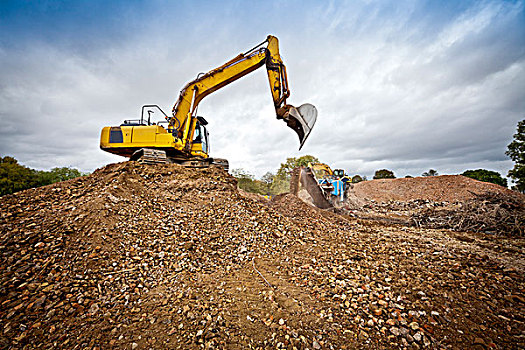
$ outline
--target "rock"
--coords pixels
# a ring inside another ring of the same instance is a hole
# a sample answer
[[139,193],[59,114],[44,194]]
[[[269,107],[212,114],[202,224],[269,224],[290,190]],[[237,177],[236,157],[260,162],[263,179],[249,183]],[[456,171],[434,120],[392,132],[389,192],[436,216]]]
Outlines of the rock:
[[388,302],[387,302],[384,300],[379,300],[378,303],[379,305],[385,308],[388,307]]
[[474,339],[473,344],[476,345],[483,345],[481,346],[486,347],[486,345],[484,339],[483,339],[479,337],[478,337]]
[[413,337],[415,341],[420,342],[422,339],[422,334],[420,332],[416,332]]
[[364,342],[370,337],[368,333],[363,330],[361,330],[358,337],[361,342]]
[[419,324],[416,322],[411,322],[409,325],[409,327],[413,330],[418,330],[419,328]]
[[90,307],[89,310],[89,314],[94,315],[92,314],[96,314],[99,310],[100,309],[97,303],[93,303]]
[[392,327],[391,326],[390,331],[393,335],[398,336],[401,334],[398,328],[396,327]]
[[[107,166],[86,177],[1,197],[0,203],[0,348],[53,347],[72,349],[139,346],[146,348],[223,348],[235,343],[239,348],[423,348],[469,348],[472,338],[486,339],[485,347],[504,348],[521,341],[517,325],[525,316],[521,308],[523,277],[522,241],[509,237],[488,237],[437,229],[430,230],[371,219],[366,220],[312,208],[293,195],[285,194],[270,201],[238,190],[236,180],[220,169],[188,169],[172,164],[145,166],[132,161]],[[433,201],[376,203],[369,207],[396,218],[400,208],[408,215],[428,204],[430,209],[446,209],[460,204],[437,204]]]
[[402,337],[400,341],[402,346],[406,348],[407,346],[408,348],[409,344],[407,340],[408,339],[403,338]]
[[432,344],[431,343],[430,339],[426,336],[422,336],[423,343],[425,347],[428,347]]

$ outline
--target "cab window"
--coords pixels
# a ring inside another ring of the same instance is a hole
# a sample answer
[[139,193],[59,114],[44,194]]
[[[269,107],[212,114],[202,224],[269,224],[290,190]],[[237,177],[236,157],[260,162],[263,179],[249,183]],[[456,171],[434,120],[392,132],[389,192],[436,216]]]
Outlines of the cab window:
[[199,123],[197,122],[195,130],[193,143],[195,144],[200,142],[202,149],[203,152],[208,153],[208,133],[205,127]]

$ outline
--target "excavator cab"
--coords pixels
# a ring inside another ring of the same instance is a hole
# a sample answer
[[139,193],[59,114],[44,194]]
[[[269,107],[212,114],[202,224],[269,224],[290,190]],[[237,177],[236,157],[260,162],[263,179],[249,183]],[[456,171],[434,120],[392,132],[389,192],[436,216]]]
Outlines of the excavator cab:
[[333,172],[334,176],[341,179],[342,178],[346,176],[346,175],[343,169],[334,169]]
[[193,143],[193,147],[192,147],[195,151],[195,147],[201,147],[203,153],[209,154],[209,145],[208,138],[209,134],[205,126],[207,122],[204,118],[199,116],[196,123]]

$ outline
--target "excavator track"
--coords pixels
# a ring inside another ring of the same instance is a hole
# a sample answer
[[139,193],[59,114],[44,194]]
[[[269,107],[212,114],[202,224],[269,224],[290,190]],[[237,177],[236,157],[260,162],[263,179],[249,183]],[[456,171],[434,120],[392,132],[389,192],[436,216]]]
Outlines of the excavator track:
[[135,151],[130,158],[131,161],[137,161],[144,164],[159,164],[174,163],[182,165],[189,168],[207,168],[211,166],[216,166],[228,171],[229,169],[229,164],[228,160],[220,158],[200,158],[188,159],[167,157],[165,150],[160,150],[148,148],[142,148],[142,149]]
[[228,172],[229,168],[229,164],[228,160],[220,158],[208,158],[204,159],[198,158],[200,159],[194,159],[178,161],[173,158],[173,162],[180,164],[186,167],[193,168],[206,168],[212,166],[216,166],[221,168]]
[[229,163],[227,159],[219,158],[211,158],[212,160],[212,164],[213,166],[217,166],[222,168],[226,171],[228,172],[229,170]]
[[150,164],[164,164],[169,163],[165,151],[147,148],[142,148],[142,149],[135,151],[129,160],[138,161],[139,163]]

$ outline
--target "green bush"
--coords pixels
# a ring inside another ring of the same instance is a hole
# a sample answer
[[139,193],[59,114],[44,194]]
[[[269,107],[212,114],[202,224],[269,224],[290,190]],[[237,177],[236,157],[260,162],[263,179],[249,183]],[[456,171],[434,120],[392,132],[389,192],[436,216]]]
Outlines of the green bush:
[[486,182],[497,184],[502,186],[507,187],[507,179],[503,178],[498,172],[484,169],[478,169],[476,170],[468,170],[462,173],[461,175],[481,181]]
[[66,167],[58,168],[54,168],[50,171],[39,171],[23,166],[14,158],[9,156],[0,157],[0,196],[6,195],[27,189],[51,184],[85,175],[76,169]]
[[396,178],[393,172],[394,171],[391,171],[386,169],[382,169],[376,171],[373,177],[373,179],[392,179]]

